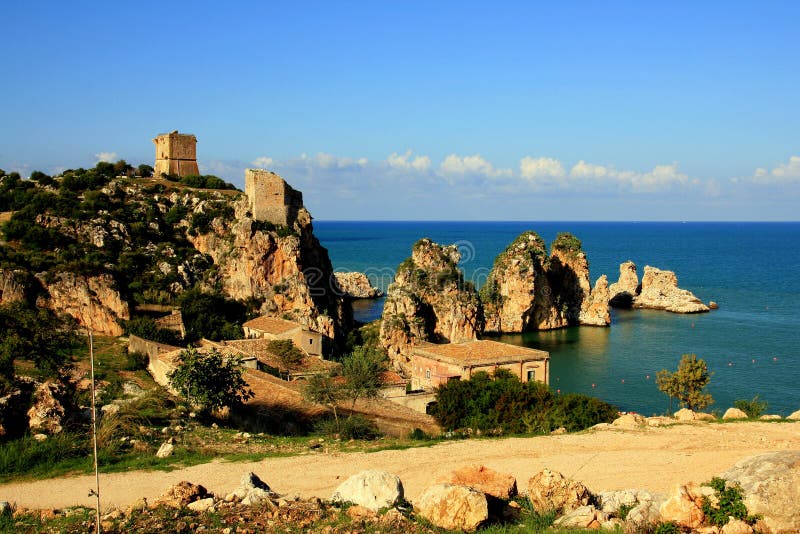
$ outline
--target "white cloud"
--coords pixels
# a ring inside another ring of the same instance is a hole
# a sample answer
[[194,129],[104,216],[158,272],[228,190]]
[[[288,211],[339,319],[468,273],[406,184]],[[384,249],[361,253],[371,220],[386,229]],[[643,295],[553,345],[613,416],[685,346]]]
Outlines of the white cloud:
[[788,163],[781,164],[770,170],[763,168],[756,169],[754,176],[754,180],[758,183],[768,183],[773,182],[782,183],[786,183],[800,180],[800,156],[791,156]]
[[97,162],[116,162],[118,159],[118,154],[115,152],[102,152],[94,154]]
[[521,177],[530,180],[542,177],[563,177],[565,174],[565,170],[561,162],[557,159],[545,157],[534,158],[529,156],[520,159],[520,173]]
[[362,157],[357,160],[346,157],[341,157],[326,153],[320,152],[314,156],[310,157],[305,154],[301,155],[301,160],[312,166],[322,169],[341,169],[362,168],[368,165],[368,160]]
[[256,168],[260,168],[267,169],[273,165],[274,161],[272,158],[264,156],[259,157],[252,161],[252,166],[253,164]]
[[431,159],[427,156],[415,156],[412,160],[412,151],[408,150],[402,156],[395,152],[390,155],[386,160],[389,166],[393,168],[407,171],[412,169],[419,172],[425,172],[431,167]]
[[650,192],[660,191],[675,186],[691,184],[696,183],[689,180],[688,176],[678,170],[678,164],[674,163],[670,165],[658,165],[648,172],[640,172],[628,170],[619,170],[612,166],[597,165],[581,160],[572,167],[569,176],[577,181],[592,182],[599,184],[611,185],[616,184],[624,188],[629,188],[637,191]]
[[513,172],[509,169],[497,169],[488,161],[478,154],[469,156],[459,156],[455,154],[451,154],[444,159],[440,166],[440,172],[444,175],[450,176],[459,175],[481,175],[490,178],[496,178],[504,176],[511,176]]

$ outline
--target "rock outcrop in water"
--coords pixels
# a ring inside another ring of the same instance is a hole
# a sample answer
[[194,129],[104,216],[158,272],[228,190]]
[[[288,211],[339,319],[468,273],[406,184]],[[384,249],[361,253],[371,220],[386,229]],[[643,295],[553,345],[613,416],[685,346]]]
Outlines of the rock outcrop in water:
[[442,246],[426,238],[416,242],[412,249],[412,255],[398,267],[394,282],[389,287],[381,321],[380,340],[396,367],[404,369],[416,341],[459,342],[476,339],[483,326],[483,313],[477,293],[471,283],[465,281],[457,266],[461,255],[455,245]]
[[623,308],[634,308],[663,310],[675,313],[695,313],[706,312],[711,309],[703,303],[692,292],[678,288],[678,281],[674,272],[663,270],[649,266],[645,266],[641,284],[639,284],[635,264],[629,261],[620,265],[620,276],[619,281],[611,285],[609,304],[614,307]]
[[335,276],[337,284],[346,297],[354,299],[374,299],[383,296],[383,292],[378,288],[372,286],[366,274],[359,272],[336,272]]
[[486,321],[485,333],[516,333],[534,330],[548,330],[581,323],[584,317],[588,324],[599,324],[597,305],[591,298],[588,261],[577,238],[567,233],[560,234],[551,245],[551,253],[548,257],[544,242],[535,232],[527,231],[516,238],[496,259],[481,293]]
[[606,274],[602,275],[596,282],[589,296],[583,303],[580,314],[580,324],[590,326],[608,326],[611,322],[609,307],[610,293]]

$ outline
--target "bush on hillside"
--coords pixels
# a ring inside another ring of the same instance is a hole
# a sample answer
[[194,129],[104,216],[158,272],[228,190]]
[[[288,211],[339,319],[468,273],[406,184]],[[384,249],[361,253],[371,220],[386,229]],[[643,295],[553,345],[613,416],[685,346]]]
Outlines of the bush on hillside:
[[468,380],[452,381],[438,387],[436,391],[436,402],[432,407],[432,414],[444,428],[451,430],[462,429],[478,430],[485,433],[545,433],[560,427],[573,431],[584,429],[601,422],[612,422],[618,412],[615,407],[598,399],[578,394],[554,395],[544,383],[533,381],[523,383],[507,370],[500,369],[492,376],[484,372],[477,373]]

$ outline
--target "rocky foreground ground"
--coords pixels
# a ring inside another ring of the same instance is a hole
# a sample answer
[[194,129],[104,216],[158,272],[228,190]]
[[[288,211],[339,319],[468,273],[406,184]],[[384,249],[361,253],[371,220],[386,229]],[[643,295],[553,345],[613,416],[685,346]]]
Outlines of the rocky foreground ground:
[[[583,484],[592,496],[618,490],[636,490],[654,496],[660,507],[670,495],[689,502],[696,490],[689,483],[701,484],[727,472],[737,463],[749,457],[772,452],[800,451],[800,434],[797,422],[748,422],[675,424],[663,427],[648,427],[629,421],[625,424],[578,434],[504,439],[477,439],[447,442],[430,447],[351,454],[326,453],[324,447],[316,448],[303,455],[237,464],[215,462],[165,473],[137,472],[106,475],[101,478],[102,503],[106,513],[127,512],[144,498],[152,504],[183,480],[202,487],[216,498],[205,503],[244,517],[255,513],[251,508],[238,513],[241,502],[230,504],[225,498],[241,487],[243,473],[254,472],[285,500],[283,508],[275,499],[276,508],[255,521],[282,521],[281,516],[291,525],[292,508],[319,508],[314,514],[327,514],[326,502],[346,479],[364,470],[382,470],[402,479],[405,499],[417,507],[431,486],[451,476],[455,471],[479,464],[496,472],[510,475],[519,482],[521,492],[529,491],[528,481],[546,469]],[[90,506],[94,499],[84,496],[94,483],[93,477],[77,477],[0,485],[0,500],[9,500],[19,508],[54,510],[80,504]],[[387,532],[403,531],[404,516],[392,514],[388,520],[381,516],[369,520],[396,522],[395,526],[383,528]],[[180,519],[184,513],[147,510],[146,517],[176,516],[190,528],[192,521]],[[603,506],[589,512],[595,515],[592,521],[614,519],[597,514]],[[234,533],[238,523],[218,525],[220,531],[230,527]],[[260,531],[271,531],[263,525]]]

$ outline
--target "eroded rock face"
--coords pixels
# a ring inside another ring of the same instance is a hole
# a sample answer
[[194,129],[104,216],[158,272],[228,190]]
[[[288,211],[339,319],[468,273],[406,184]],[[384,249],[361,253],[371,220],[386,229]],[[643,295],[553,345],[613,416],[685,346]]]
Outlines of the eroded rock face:
[[27,413],[29,421],[28,425],[32,433],[39,433],[51,435],[62,431],[68,415],[67,390],[62,384],[48,380],[36,388],[33,398],[33,402]]
[[246,300],[252,298],[264,300],[261,313],[289,318],[306,325],[332,339],[341,339],[352,318],[350,303],[341,298],[327,251],[314,236],[310,213],[304,208],[299,208],[292,231],[279,232],[263,229],[263,224],[248,216],[249,203],[245,197],[235,202],[235,219],[232,225],[220,217],[213,220],[210,232],[187,237],[198,251],[209,255],[217,267],[218,279],[225,294],[234,299]]
[[[589,266],[579,240],[570,234],[560,234],[552,243],[549,258],[544,242],[535,232],[527,231],[516,238],[496,259],[481,293],[486,321],[485,331],[493,333],[518,333],[526,331],[555,329],[580,323],[583,311],[589,314],[591,288],[589,278]],[[596,307],[591,313],[598,313]]]
[[509,500],[517,494],[517,487],[516,480],[512,475],[500,473],[484,466],[471,466],[457,470],[447,477],[446,482],[448,483],[470,487],[482,492],[486,495],[505,500]]
[[690,292],[679,288],[677,278],[674,272],[661,270],[650,266],[645,266],[641,287],[641,291],[634,300],[635,307],[669,311],[675,313],[691,313],[708,312],[709,308]]
[[743,494],[743,501],[749,513],[761,515],[760,531],[775,533],[794,533],[800,531],[800,451],[782,451],[751,457],[740,461],[722,475],[723,478],[740,486]]
[[15,271],[8,269],[0,269],[0,304],[6,304],[25,300],[26,296],[26,292],[24,284],[20,281],[20,277],[24,274],[20,271]]
[[404,369],[416,341],[459,342],[476,339],[483,326],[483,315],[481,305],[474,287],[463,280],[463,276],[456,266],[461,257],[456,246],[442,246],[426,238],[417,242],[412,249],[412,256],[398,267],[394,283],[389,286],[382,316],[380,340],[396,367]]
[[639,292],[639,283],[636,266],[631,260],[620,264],[619,276],[618,281],[612,284],[609,288],[610,299],[609,304],[614,307],[621,308],[631,308],[633,305],[633,300]]
[[649,266],[645,266],[641,283],[639,285],[636,266],[631,260],[620,265],[620,279],[609,287],[610,296],[609,303],[612,307],[623,308],[638,308],[663,310],[675,313],[693,313],[706,312],[711,309],[703,303],[691,292],[679,288],[677,278],[674,272],[663,270]]
[[428,487],[414,504],[416,512],[437,527],[449,530],[475,531],[481,524],[488,520],[489,515],[487,497],[481,492],[469,487],[450,484],[437,484]]
[[591,493],[582,483],[566,478],[562,474],[546,468],[528,480],[528,495],[534,509],[540,512],[545,512],[553,510],[559,513],[568,512],[589,504],[591,500]]
[[131,317],[128,303],[122,299],[112,275],[104,274],[89,277],[71,272],[62,272],[56,274],[52,281],[42,275],[37,276],[48,294],[37,301],[38,305],[47,307],[59,313],[65,313],[75,318],[80,325],[91,328],[95,334],[118,336],[124,333],[117,319],[127,320]]
[[705,516],[702,510],[702,501],[696,495],[692,485],[682,485],[675,488],[666,501],[661,505],[659,510],[661,516],[664,521],[673,521],[683,527],[695,529],[701,526],[705,520]]
[[595,285],[587,299],[583,303],[580,314],[579,321],[581,325],[592,326],[609,326],[611,322],[609,307],[610,294],[608,282],[606,275],[602,275],[595,283]]
[[370,282],[366,274],[359,272],[336,272],[335,275],[336,282],[343,293],[343,296],[354,299],[373,299],[383,296],[383,292],[378,288],[371,286]]

